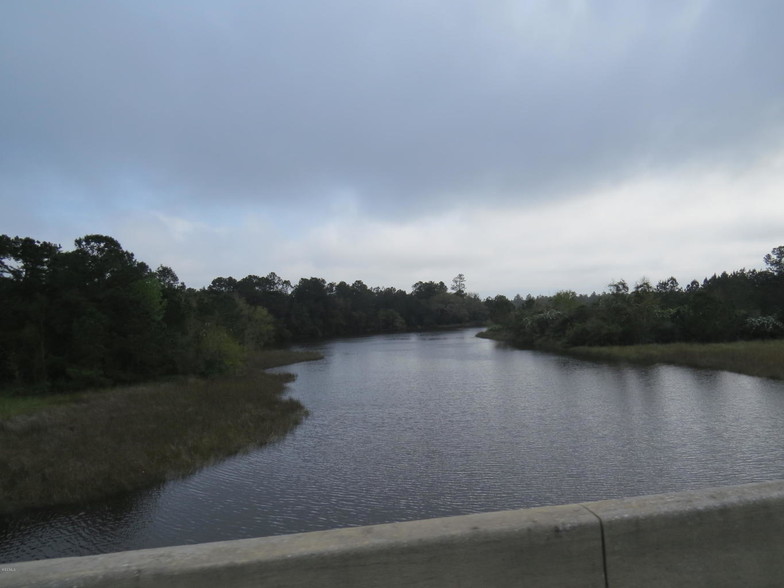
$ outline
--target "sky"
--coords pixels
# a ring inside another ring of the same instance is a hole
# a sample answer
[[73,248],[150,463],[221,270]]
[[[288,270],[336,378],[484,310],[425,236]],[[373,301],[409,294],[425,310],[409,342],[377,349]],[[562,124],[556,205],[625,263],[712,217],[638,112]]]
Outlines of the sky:
[[76,238],[89,234],[110,235],[152,268],[169,265],[189,287],[206,287],[215,277],[277,274],[293,282],[309,277],[409,290],[416,281],[450,281],[461,272],[471,293],[486,296],[547,295],[566,288],[582,293],[606,291],[609,282],[676,278],[683,284],[727,270],[763,268],[762,257],[784,241],[784,3],[779,0],[594,0],[296,0],[3,0],[0,4],[0,233],[58,243],[70,251]]

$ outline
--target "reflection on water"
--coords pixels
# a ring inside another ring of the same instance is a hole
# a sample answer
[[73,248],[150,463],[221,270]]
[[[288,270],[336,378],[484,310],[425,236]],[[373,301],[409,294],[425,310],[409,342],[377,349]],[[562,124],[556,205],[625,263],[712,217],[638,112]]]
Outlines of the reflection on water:
[[38,512],[0,521],[0,561],[4,562],[260,536],[523,507],[566,503],[784,478],[784,384],[721,372],[698,371],[668,366],[636,367],[592,363],[565,357],[511,349],[474,337],[476,330],[388,336],[330,342],[319,347],[326,359],[283,368],[298,375],[289,392],[307,406],[312,416],[278,444],[227,460],[187,478],[119,500],[80,507]]
[[138,535],[143,534],[155,515],[156,508],[155,499],[156,489],[111,499],[87,506],[72,506],[34,511],[12,517],[0,518],[0,560],[5,562],[68,556],[89,553],[103,553],[128,549]]

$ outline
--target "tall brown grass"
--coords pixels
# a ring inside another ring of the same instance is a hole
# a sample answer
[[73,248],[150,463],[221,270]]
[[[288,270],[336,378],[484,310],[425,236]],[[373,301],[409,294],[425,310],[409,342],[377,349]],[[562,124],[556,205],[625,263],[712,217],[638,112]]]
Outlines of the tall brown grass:
[[729,371],[753,376],[780,379],[784,379],[784,340],[759,340],[757,341],[742,341],[727,343],[681,343],[602,347],[581,347],[568,349],[569,353],[583,358],[651,364],[666,363],[698,368]]
[[243,374],[216,379],[186,379],[83,393],[64,403],[54,403],[34,412],[0,420],[0,511],[7,512],[18,509],[86,501],[149,486],[190,473],[207,464],[244,450],[274,441],[287,433],[305,417],[307,411],[297,400],[282,397],[285,383],[292,378],[289,374],[266,374],[262,369],[292,362],[318,358],[317,354],[298,354],[283,351],[257,357]]

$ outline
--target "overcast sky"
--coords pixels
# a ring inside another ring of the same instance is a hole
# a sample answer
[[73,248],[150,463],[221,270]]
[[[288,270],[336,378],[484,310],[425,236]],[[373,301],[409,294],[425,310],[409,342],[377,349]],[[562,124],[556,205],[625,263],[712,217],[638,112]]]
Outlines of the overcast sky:
[[673,275],[683,284],[725,270],[763,268],[762,257],[784,240],[784,1],[714,1],[308,0],[293,1],[233,0],[3,0],[0,4],[0,233],[53,241],[71,250],[75,238],[94,233],[111,235],[150,266],[169,265],[188,286],[205,287],[214,277],[277,274],[293,282],[309,276],[407,289],[418,280],[449,281],[464,272],[469,290],[480,295],[604,291],[611,280],[661,280]]

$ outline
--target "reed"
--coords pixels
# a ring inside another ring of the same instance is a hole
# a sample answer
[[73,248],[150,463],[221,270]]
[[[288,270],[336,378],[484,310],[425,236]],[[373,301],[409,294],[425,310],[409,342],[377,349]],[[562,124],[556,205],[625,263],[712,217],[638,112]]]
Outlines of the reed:
[[739,341],[727,343],[683,343],[596,347],[577,347],[569,349],[569,353],[583,358],[648,364],[665,363],[705,369],[729,371],[753,376],[777,379],[784,379],[784,340],[756,340],[754,341]]
[[291,374],[268,374],[261,369],[315,358],[319,355],[276,352],[266,356],[256,357],[244,374],[214,379],[191,378],[82,393],[62,401],[45,403],[36,410],[0,420],[0,511],[7,512],[27,508],[82,502],[155,485],[187,474],[230,455],[277,440],[302,421],[307,412],[297,400],[282,397],[286,382],[292,379]]
[[0,394],[0,421],[9,419],[14,416],[38,412],[43,410],[49,407],[77,402],[85,395],[82,393],[40,395],[26,396],[7,393],[5,394]]

